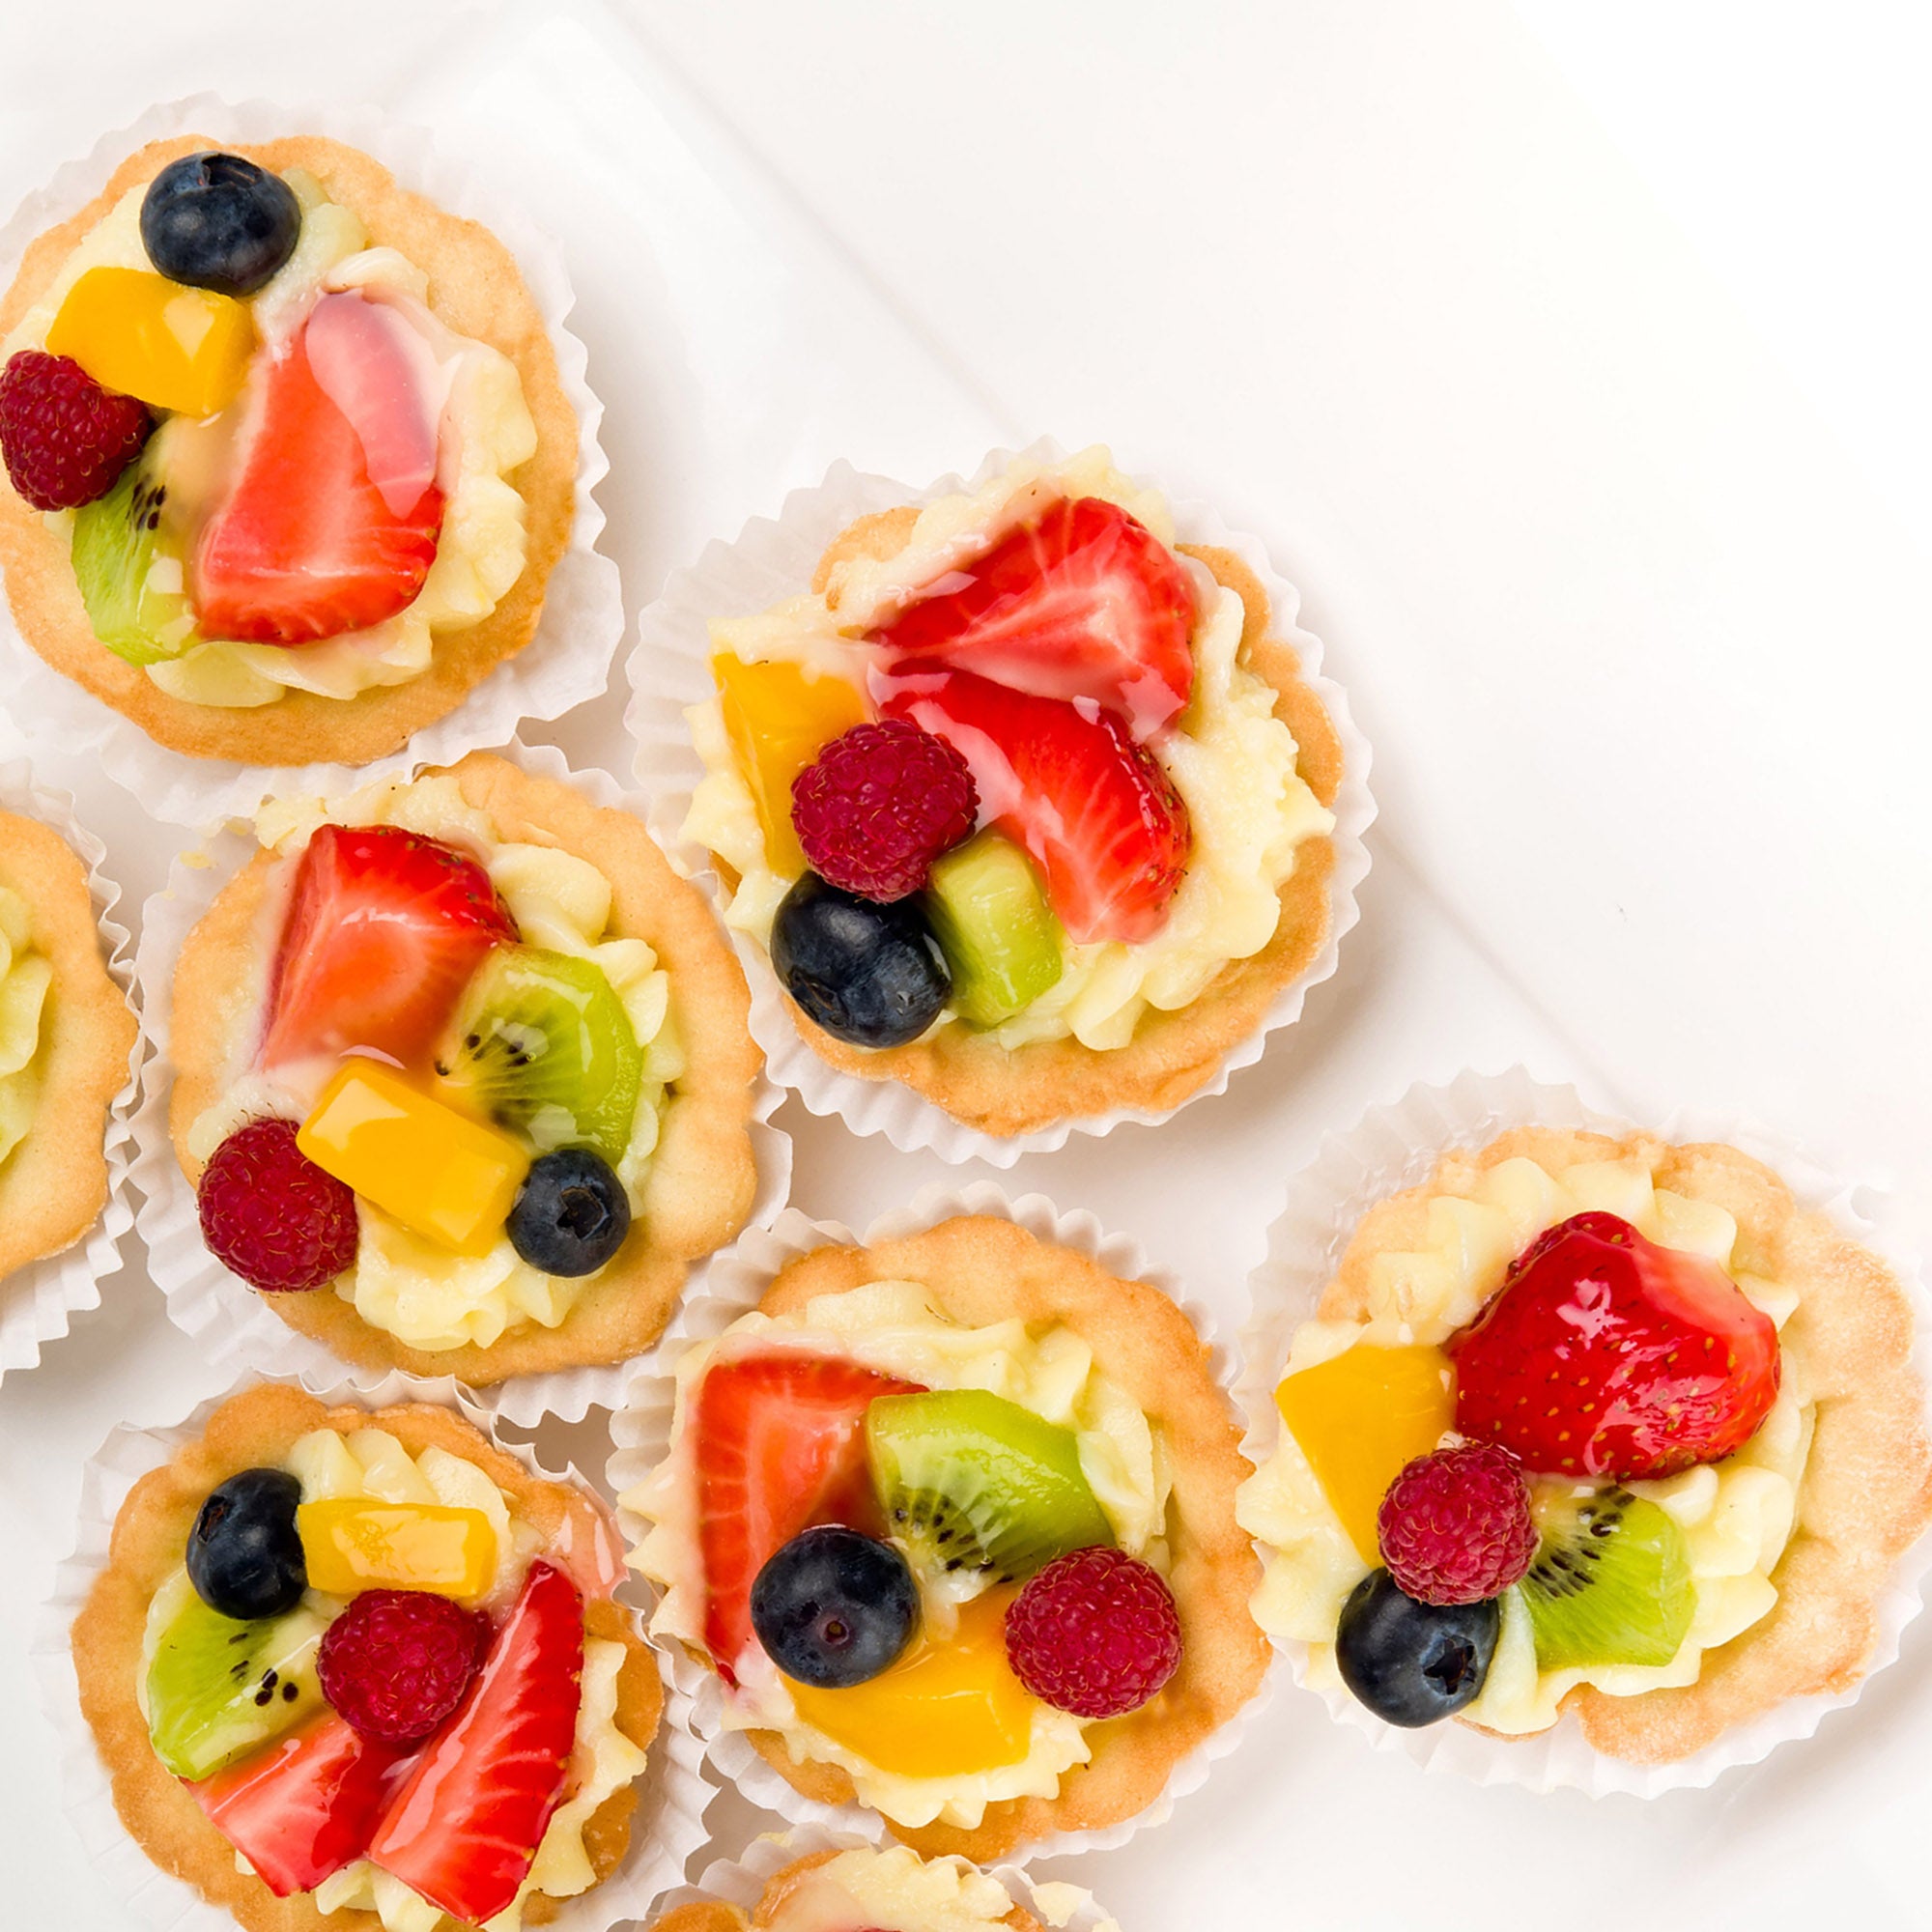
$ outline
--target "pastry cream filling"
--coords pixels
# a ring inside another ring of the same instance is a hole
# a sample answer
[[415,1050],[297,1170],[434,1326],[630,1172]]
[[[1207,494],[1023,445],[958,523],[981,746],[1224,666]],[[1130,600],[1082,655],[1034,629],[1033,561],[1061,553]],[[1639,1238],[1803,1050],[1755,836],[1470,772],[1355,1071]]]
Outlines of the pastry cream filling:
[[[487,1603],[499,1610],[515,1598],[532,1558],[543,1551],[543,1537],[515,1514],[510,1500],[478,1466],[433,1445],[414,1457],[388,1432],[371,1426],[346,1434],[319,1428],[295,1442],[284,1466],[299,1480],[304,1503],[339,1497],[365,1497],[394,1503],[437,1504],[481,1511],[497,1536],[497,1570]],[[647,1757],[616,1725],[617,1678],[626,1655],[622,1643],[586,1637],[577,1730],[564,1788],[571,1794],[553,1813],[525,1884],[513,1905],[487,1922],[486,1932],[521,1932],[526,1902],[534,1891],[566,1898],[587,1889],[596,1877],[583,1839],[583,1826],[606,1799],[642,1775]],[[386,1932],[433,1932],[454,1921],[393,1876],[360,1860],[333,1875],[309,1894],[319,1912],[360,1910],[377,1914]],[[191,1586],[183,1568],[157,1591],[150,1609],[136,1691],[145,1718],[147,1674],[162,1634]],[[310,1590],[305,1606],[329,1619],[346,1607],[346,1601]],[[239,1853],[238,1869],[252,1869]]]
[[[1057,984],[994,1032],[1005,1047],[1071,1037],[1093,1050],[1124,1047],[1146,1009],[1175,1010],[1193,1003],[1227,963],[1252,956],[1267,945],[1280,923],[1280,888],[1293,873],[1300,841],[1332,831],[1334,820],[1296,772],[1297,746],[1289,728],[1273,715],[1274,691],[1240,661],[1242,601],[1192,559],[1182,558],[1196,589],[1195,685],[1189,706],[1150,747],[1186,802],[1194,833],[1189,866],[1161,930],[1147,942],[1065,943],[1065,969]],[[1170,549],[1177,539],[1166,499],[1119,473],[1106,449],[1097,446],[1053,466],[1023,458],[977,493],[948,496],[923,510],[904,549],[888,560],[853,557],[835,568],[826,598],[809,593],[754,615],[713,622],[712,648],[752,662],[791,659],[863,688],[875,654],[861,638],[940,577],[981,554],[1006,532],[1058,497],[1098,497],[1122,506]],[[682,834],[722,857],[739,877],[726,910],[726,923],[767,948],[777,906],[793,881],[771,871],[753,796],[733,758],[716,696],[686,713],[706,773],[696,789]]]
[[[1371,1262],[1372,1319],[1305,1321],[1295,1334],[1283,1378],[1356,1346],[1438,1345],[1470,1321],[1500,1288],[1510,1262],[1541,1232],[1586,1209],[1613,1211],[1659,1244],[1706,1257],[1725,1269],[1745,1295],[1782,1330],[1799,1298],[1789,1287],[1734,1265],[1737,1224],[1722,1207],[1657,1186],[1639,1159],[1577,1163],[1552,1173],[1520,1155],[1483,1172],[1466,1195],[1438,1194],[1429,1203],[1428,1246],[1416,1252],[1380,1254]],[[1552,1725],[1563,1694],[1580,1683],[1617,1696],[1695,1683],[1704,1652],[1729,1642],[1770,1613],[1778,1594],[1772,1577],[1792,1532],[1813,1425],[1813,1404],[1801,1352],[1781,1335],[1781,1393],[1759,1432],[1733,1457],[1664,1479],[1623,1486],[1665,1508],[1685,1532],[1695,1600],[1691,1625],[1675,1658],[1662,1666],[1605,1665],[1539,1672],[1528,1612],[1518,1590],[1504,1596],[1501,1633],[1483,1691],[1461,1716],[1491,1730],[1519,1735]],[[1340,1685],[1333,1641],[1343,1602],[1367,1569],[1293,1435],[1284,1424],[1277,1452],[1239,1492],[1237,1520],[1264,1546],[1264,1577],[1252,1606],[1264,1630],[1310,1645],[1308,1682],[1321,1688]]]
[[[435,632],[476,624],[488,616],[522,574],[526,554],[526,505],[507,477],[537,451],[537,436],[514,363],[491,345],[457,335],[430,313],[425,273],[393,247],[371,248],[361,220],[352,210],[328,201],[319,181],[295,167],[283,176],[302,208],[302,226],[295,253],[249,302],[264,359],[325,292],[362,287],[390,303],[410,322],[426,400],[440,406],[438,476],[446,502],[434,563],[412,605],[380,624],[294,648],[212,639],[145,669],[158,688],[181,700],[229,709],[272,703],[292,689],[347,700],[368,689],[407,682],[430,668]],[[20,349],[41,347],[71,285],[90,268],[116,267],[154,272],[138,231],[146,185],[130,189],[73,250],[44,295],[0,347],[0,362]],[[163,589],[181,590],[179,560],[160,557],[154,568],[172,574]],[[72,512],[54,512],[49,521],[71,534]],[[178,435],[172,423],[156,434]]]
[[768,1922],[768,1932],[1004,1932],[1014,1902],[997,1880],[957,1859],[923,1861],[906,1846],[884,1849],[855,1848],[842,1852],[791,1883]]
[[[775,1317],[753,1311],[714,1341],[689,1347],[679,1362],[671,1451],[648,1479],[621,1499],[653,1525],[630,1561],[664,1590],[651,1629],[699,1648],[703,1642],[704,1588],[697,1521],[696,1448],[683,1425],[704,1371],[723,1355],[781,1350],[843,1358],[930,1389],[987,1389],[1076,1433],[1081,1467],[1122,1549],[1167,1571],[1166,1518],[1171,1480],[1165,1448],[1137,1404],[1094,1367],[1091,1346],[1065,1325],[1034,1332],[1019,1319],[969,1328],[939,1315],[919,1284],[895,1280],[812,1298],[802,1310]],[[799,1719],[786,1686],[755,1643],[733,1662],[740,1683],[724,1699],[727,1728],[775,1730],[796,1759],[838,1765],[850,1775],[860,1801],[904,1826],[945,1823],[974,1830],[990,1803],[1057,1795],[1063,1773],[1092,1757],[1083,1720],[1040,1703],[1034,1705],[1030,1752],[1016,1765],[942,1778],[912,1777],[885,1772]],[[940,1632],[955,1604],[982,1588],[981,1579],[960,1576],[924,1592],[928,1629]]]
[[[669,978],[646,941],[609,934],[612,886],[595,865],[558,847],[498,840],[490,816],[466,803],[455,780],[437,776],[403,784],[377,783],[331,807],[319,800],[273,802],[264,808],[256,828],[262,845],[292,858],[321,823],[393,824],[476,853],[514,916],[526,944],[589,958],[605,975],[621,1002],[645,1062],[631,1141],[615,1171],[639,1214],[669,1086],[685,1069],[684,1052],[670,1007]],[[363,1320],[424,1351],[491,1345],[523,1323],[557,1327],[596,1274],[572,1279],[546,1275],[520,1259],[505,1234],[481,1257],[459,1256],[413,1234],[366,1201],[358,1201],[360,1235],[356,1263],[334,1286]],[[252,1069],[239,1072],[220,1098],[193,1122],[186,1142],[195,1158],[205,1162],[239,1125],[266,1114],[303,1119],[335,1067],[329,1061],[311,1067],[279,1068],[273,1081]]]
[[41,1090],[38,1063],[52,975],[51,963],[33,948],[31,906],[17,893],[0,886],[0,1167],[31,1128]]

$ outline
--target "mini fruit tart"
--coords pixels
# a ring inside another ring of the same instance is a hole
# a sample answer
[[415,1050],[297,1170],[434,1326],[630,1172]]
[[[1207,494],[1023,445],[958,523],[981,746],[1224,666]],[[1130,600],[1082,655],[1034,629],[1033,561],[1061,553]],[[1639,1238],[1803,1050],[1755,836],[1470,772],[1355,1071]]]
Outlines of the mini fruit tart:
[[139,1028],[125,995],[107,972],[87,867],[57,832],[36,819],[0,810],[0,1283],[21,1267],[72,1247],[94,1227],[107,1202],[110,1179],[104,1146],[113,1099],[128,1086]]
[[768,611],[710,625],[715,697],[688,714],[703,768],[682,834],[716,856],[731,925],[767,953],[808,1044],[842,1073],[903,1083],[971,1128],[1009,1137],[1121,1108],[1169,1110],[1196,1092],[1318,956],[1329,932],[1342,742],[1258,578],[1232,551],[1180,543],[1166,499],[1125,478],[1098,448],[1057,462],[1020,457],[978,489],[860,519],[827,549],[809,588]]
[[490,232],[405,190],[366,154],[303,135],[222,153],[189,136],[152,143],[128,158],[96,201],[33,243],[0,307],[0,562],[18,627],[40,656],[174,751],[256,764],[362,763],[397,749],[529,641],[572,523],[579,433],[545,326],[509,252]]
[[751,1126],[762,1059],[747,1031],[745,980],[700,894],[677,877],[638,820],[489,753],[475,753],[454,768],[370,786],[345,800],[273,803],[256,820],[260,851],[224,889],[185,941],[174,975],[169,1126],[210,1252],[294,1327],[347,1360],[495,1384],[508,1376],[626,1360],[657,1339],[682,1288],[688,1264],[728,1241],[745,1223],[757,1188]]
[[1932,1459],[1907,1294],[1883,1263],[1795,1200],[1773,1171],[1734,1148],[1529,1127],[1443,1158],[1430,1179],[1364,1215],[1313,1319],[1297,1328],[1278,1388],[1279,1448],[1241,1492],[1240,1517],[1267,1556],[1254,1613],[1266,1631],[1310,1645],[1309,1684],[1342,1687],[1389,1724],[1415,1728],[1452,1716],[1502,1738],[1527,1738],[1573,1715],[1589,1746],[1612,1758],[1657,1766],[1686,1758],[1786,1699],[1844,1690],[1863,1676],[1875,1637],[1875,1607],[1897,1559],[1932,1520]]
[[620,1501],[652,1525],[630,1561],[665,1592],[653,1624],[715,1679],[720,1732],[740,1732],[783,1780],[815,1804],[867,1805],[915,1851],[988,1861],[1055,1833],[1094,1830],[1133,1818],[1159,1801],[1179,1764],[1231,1719],[1260,1686],[1267,1655],[1244,1608],[1259,1573],[1233,1518],[1234,1492],[1249,1468],[1193,1325],[1165,1294],[997,1217],[971,1215],[895,1241],[815,1249],[781,1268],[754,1310],[680,1356],[668,1453]]
[[153,1861],[256,1932],[329,1927],[357,1932],[432,1932],[458,1924],[516,1932],[605,1880],[622,1861],[664,1699],[657,1660],[611,1595],[623,1573],[612,1528],[599,1504],[569,1484],[537,1478],[454,1412],[432,1405],[332,1408],[298,1389],[265,1383],[224,1402],[198,1438],[134,1486],[115,1521],[108,1559],[71,1632],[81,1700],[125,1826]]

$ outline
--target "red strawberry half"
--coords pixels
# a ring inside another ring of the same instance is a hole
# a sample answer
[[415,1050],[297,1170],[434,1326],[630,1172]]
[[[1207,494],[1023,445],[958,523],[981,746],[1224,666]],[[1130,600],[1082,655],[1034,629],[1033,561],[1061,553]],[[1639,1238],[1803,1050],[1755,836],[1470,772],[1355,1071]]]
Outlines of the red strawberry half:
[[940,579],[942,588],[914,604],[869,637],[896,656],[941,661],[1035,696],[1091,699],[1126,719],[1135,737],[1144,740],[1179,714],[1188,701],[1195,671],[1189,642],[1195,616],[1194,590],[1180,562],[1133,517],[1102,497],[1056,500],[1035,519],[1011,531],[978,560]]
[[278,1898],[308,1891],[366,1853],[407,1754],[363,1739],[340,1717],[327,1713],[208,1779],[185,1785],[197,1804]]
[[261,376],[239,474],[228,496],[203,528],[190,559],[190,594],[200,629],[208,637],[284,645],[309,642],[378,624],[414,600],[435,559],[444,499],[434,480],[437,435],[409,344],[410,326],[394,308],[347,292],[326,296]]
[[985,817],[1025,847],[1042,868],[1053,908],[1073,940],[1145,941],[1160,929],[1191,851],[1191,825],[1184,803],[1162,766],[1112,712],[1008,689],[975,674],[915,660],[874,679],[884,716],[905,718],[954,746],[972,770]]
[[263,1064],[270,1068],[314,1055],[372,1049],[408,1065],[425,1059],[472,974],[493,945],[517,940],[517,926],[479,862],[441,842],[393,826],[349,827],[327,824],[315,831],[301,856],[272,974]]
[[1780,1359],[1776,1327],[1712,1261],[1656,1245],[1614,1213],[1586,1211],[1546,1232],[1513,1263],[1504,1284],[1477,1321],[1447,1345],[1457,1376],[1456,1427],[1462,1434],[1503,1444],[1530,1470],[1631,1480],[1664,1476],[1733,1454],[1759,1429],[1779,1392]]
[[698,1489],[699,1535],[707,1593],[705,1641],[720,1676],[735,1684],[734,1664],[753,1636],[749,1595],[759,1570],[777,1550],[808,1527],[836,1522],[862,1529],[877,1525],[878,1508],[867,1468],[863,1427],[866,1408],[879,1396],[923,1392],[919,1385],[894,1379],[842,1359],[771,1352],[719,1363],[708,1370],[696,1394],[693,1420]]
[[368,1858],[457,1920],[478,1926],[509,1905],[523,1885],[562,1791],[578,1720],[583,1650],[583,1604],[577,1586],[564,1572],[542,1560],[535,1562],[478,1676],[454,1715],[419,1755],[371,1840]]

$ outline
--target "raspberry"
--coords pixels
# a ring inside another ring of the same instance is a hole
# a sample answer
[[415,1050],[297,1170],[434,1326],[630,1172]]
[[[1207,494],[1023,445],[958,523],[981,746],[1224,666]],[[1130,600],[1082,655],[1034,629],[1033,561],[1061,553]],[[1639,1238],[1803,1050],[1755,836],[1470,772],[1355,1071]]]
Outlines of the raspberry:
[[1179,1665],[1182,1646],[1178,1611],[1165,1580],[1148,1564],[1116,1549],[1094,1547],[1062,1556],[1037,1573],[1023,1588],[1007,1612],[1005,1630],[1009,1661],[1024,1687],[1040,1700],[1083,1719],[1109,1719],[1139,1709],[1159,1691]]
[[144,445],[154,423],[140,401],[103,389],[72,358],[23,350],[10,359],[0,377],[0,450],[14,487],[35,508],[45,511],[78,507],[104,496]]
[[1520,1580],[1530,1567],[1538,1544],[1525,1484],[1515,1458],[1492,1444],[1472,1444],[1435,1451],[1406,1463],[1385,1493],[1377,1519],[1381,1555],[1395,1582],[1410,1599],[1439,1606],[1459,1605],[1495,1598]]
[[374,1589],[359,1594],[324,1634],[317,1660],[320,1686],[330,1706],[361,1736],[390,1746],[408,1746],[429,1737],[457,1706],[483,1661],[491,1634],[489,1617],[437,1594],[412,1590]]
[[829,883],[879,903],[902,899],[926,885],[932,862],[973,831],[980,800],[967,761],[950,745],[904,720],[860,724],[830,744],[792,783],[794,826],[810,864]]
[[200,1221],[206,1244],[219,1261],[254,1288],[267,1292],[309,1291],[327,1286],[355,1261],[359,1229],[355,1195],[350,1188],[310,1161],[298,1148],[295,1122],[270,1117],[250,1122],[224,1141],[205,1169],[199,1187]]

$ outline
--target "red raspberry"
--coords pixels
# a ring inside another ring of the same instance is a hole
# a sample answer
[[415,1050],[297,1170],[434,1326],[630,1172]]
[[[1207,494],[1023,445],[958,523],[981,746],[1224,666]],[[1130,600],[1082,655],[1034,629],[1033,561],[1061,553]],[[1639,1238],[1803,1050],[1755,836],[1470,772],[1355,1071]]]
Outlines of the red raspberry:
[[1043,1702],[1085,1719],[1111,1719],[1141,1708],[1162,1689],[1180,1663],[1182,1641],[1178,1612],[1168,1585],[1151,1566],[1115,1548],[1090,1548],[1055,1559],[1027,1582],[1007,1612],[1005,1630],[1009,1662],[1025,1688]]
[[1538,1548],[1525,1483],[1515,1458],[1492,1444],[1471,1444],[1435,1451],[1408,1463],[1388,1489],[1379,1507],[1378,1524],[1380,1552],[1395,1583],[1409,1598],[1440,1607],[1492,1600],[1522,1579]]
[[309,1291],[327,1286],[355,1261],[359,1227],[354,1191],[309,1160],[298,1148],[295,1122],[270,1117],[246,1123],[223,1143],[204,1171],[199,1187],[199,1213],[205,1240],[216,1259],[254,1288],[267,1292]]
[[32,350],[15,353],[0,375],[0,450],[14,487],[35,508],[45,511],[78,507],[104,496],[143,446],[154,426],[147,409],[137,400],[103,389],[73,359]]
[[880,903],[899,900],[925,886],[933,860],[967,837],[974,827],[980,801],[968,763],[951,745],[903,720],[860,724],[827,746],[792,784],[793,819],[800,842],[812,867],[831,884]]
[[358,1594],[324,1634],[318,1653],[318,1674],[323,1693],[334,1710],[361,1736],[390,1746],[409,1746],[428,1737],[454,1711],[482,1662],[492,1634],[489,1617],[434,1593],[398,1589],[374,1589]]

